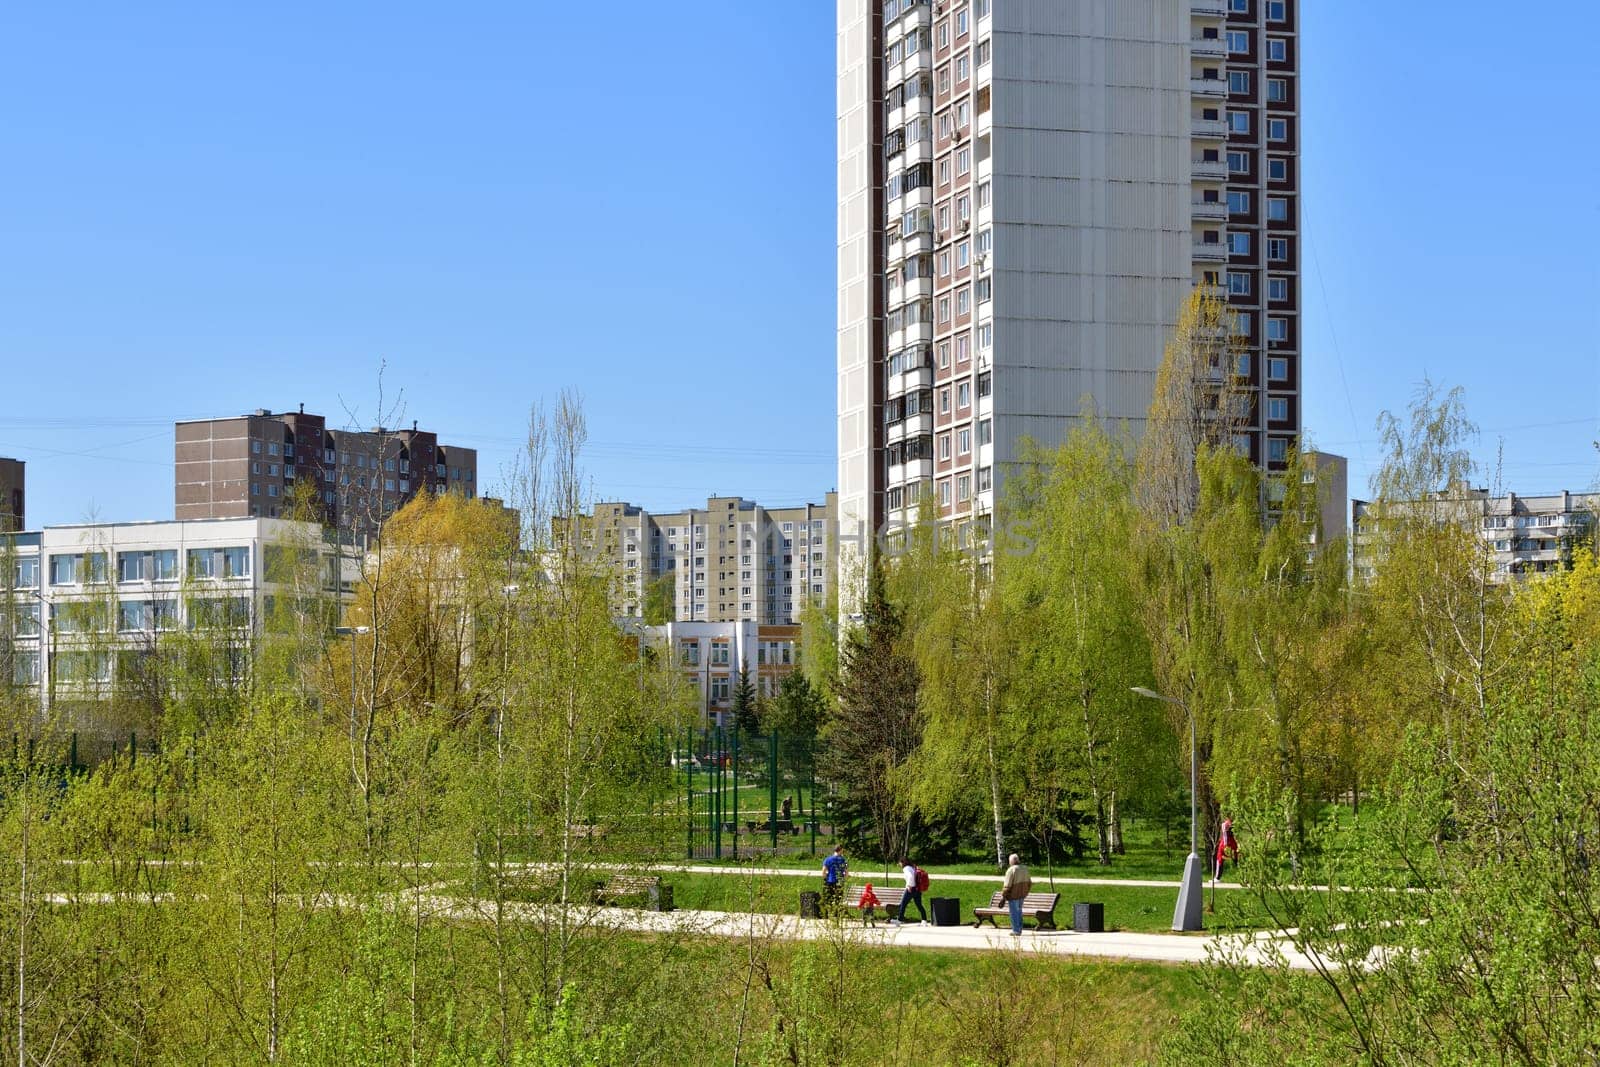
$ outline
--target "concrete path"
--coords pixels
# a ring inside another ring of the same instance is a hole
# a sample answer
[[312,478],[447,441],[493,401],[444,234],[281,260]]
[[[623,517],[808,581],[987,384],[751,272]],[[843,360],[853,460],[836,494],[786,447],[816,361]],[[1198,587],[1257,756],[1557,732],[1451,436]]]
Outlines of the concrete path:
[[[700,864],[673,865],[653,864],[650,869],[658,871],[721,875],[748,875],[820,878],[820,861],[816,868],[772,868],[754,865],[742,867]],[[1055,876],[1053,880],[1032,867],[1034,885],[1047,888],[1052,882],[1057,885],[1097,885],[1178,889],[1181,883],[1177,880],[1123,879]],[[998,874],[929,873],[933,885],[943,881],[991,883],[998,889],[1001,878]],[[898,870],[885,875],[880,869],[862,869],[851,870],[852,879],[899,878]],[[1216,882],[1217,889],[1240,889],[1244,887],[1237,882]]]

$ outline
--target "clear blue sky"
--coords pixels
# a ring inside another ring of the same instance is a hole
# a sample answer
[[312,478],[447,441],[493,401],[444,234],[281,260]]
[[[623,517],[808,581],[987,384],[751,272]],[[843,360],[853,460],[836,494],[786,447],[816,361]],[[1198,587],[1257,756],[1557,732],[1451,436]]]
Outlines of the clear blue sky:
[[[785,503],[818,496],[834,484],[834,47],[832,2],[676,5],[620,0],[606,4],[12,4],[0,18],[0,453],[28,460],[30,524],[169,516],[173,420],[304,404],[339,423],[376,421],[378,367],[411,418],[479,451],[486,489],[499,479],[533,404],[570,385],[584,396],[594,444],[587,463],[598,493],[664,509],[717,491]],[[1600,468],[1591,442],[1600,434],[1600,91],[1590,44],[1600,37],[1600,7],[1562,4],[1559,18],[1512,32],[1504,3],[1305,2],[1306,427],[1317,445],[1352,456],[1354,493],[1377,452],[1374,417],[1404,404],[1424,375],[1464,387],[1488,457],[1504,437],[1506,483],[1522,491],[1589,487]]]

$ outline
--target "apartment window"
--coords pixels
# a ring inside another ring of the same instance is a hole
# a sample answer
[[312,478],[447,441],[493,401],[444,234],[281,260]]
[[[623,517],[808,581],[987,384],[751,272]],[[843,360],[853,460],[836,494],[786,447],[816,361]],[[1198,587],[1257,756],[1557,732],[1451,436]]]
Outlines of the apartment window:
[[1228,10],[1232,13],[1248,14],[1249,10],[1249,0],[1229,0]]
[[944,506],[951,505],[952,489],[951,482],[947,479],[940,482],[939,486],[940,504]]
[[262,442],[255,440],[251,442],[251,450],[253,454],[261,455],[262,449]]
[[950,322],[951,316],[951,302],[949,296],[940,297],[937,303],[937,319],[938,323],[943,324]]
[[1249,191],[1235,191],[1231,190],[1226,194],[1229,214],[1249,214],[1251,205],[1251,199]]
[[159,582],[172,582],[178,580],[178,553],[176,549],[155,550],[150,553],[151,574],[152,580]]
[[950,365],[950,344],[947,342],[941,342],[937,345],[938,359],[938,365],[940,369],[947,369]]
[[276,443],[269,443],[267,449],[268,456],[276,456],[280,455],[280,446]]
[[955,65],[955,76],[957,83],[964,82],[970,79],[970,60],[968,56],[964,54],[957,57]]
[[1235,311],[1232,316],[1232,331],[1235,335],[1249,337],[1253,330],[1253,318],[1251,312]]
[[1279,342],[1287,341],[1288,337],[1287,319],[1270,316],[1267,320],[1267,336],[1270,341]]
[[17,559],[16,571],[16,581],[11,588],[18,589],[39,589],[39,556],[22,556]]
[[1230,71],[1229,76],[1229,89],[1231,95],[1248,95],[1250,91],[1250,73],[1246,71]]
[[1250,131],[1250,116],[1248,112],[1234,110],[1230,110],[1228,114],[1228,127],[1231,134],[1248,135]]
[[978,44],[976,51],[976,62],[979,67],[985,66],[990,62],[991,52],[991,43],[989,39],[985,39]]
[[384,481],[384,487],[386,491],[391,493],[396,491],[396,480],[387,478]]
[[937,28],[937,40],[939,48],[948,48],[950,41],[950,28],[948,22],[941,22]]
[[986,466],[978,469],[977,474],[977,491],[981,493],[991,490],[992,484],[992,473],[991,468]]
[[1289,217],[1289,203],[1286,198],[1278,197],[1269,197],[1267,203],[1267,216],[1270,221],[1287,221]]
[[976,285],[978,303],[982,304],[988,302],[991,297],[991,293],[992,283],[990,277],[984,277],[979,279]]
[[1287,181],[1287,160],[1279,158],[1268,159],[1268,178],[1272,181]]
[[1230,232],[1228,236],[1229,250],[1231,255],[1248,256],[1251,252],[1251,235],[1246,232]]
[[250,573],[250,549],[244,545],[237,547],[228,547],[221,550],[221,558],[223,570],[223,577],[230,578],[247,577]]
[[190,579],[210,579],[216,577],[216,553],[210,549],[189,549],[187,553],[187,569]]
[[964,381],[957,384],[957,405],[961,408],[965,408],[970,406],[971,399],[969,382]]
[[966,333],[958,336],[955,340],[956,362],[963,363],[970,361],[970,337]]
[[1278,422],[1287,421],[1289,417],[1287,398],[1272,397],[1268,401],[1268,420]]
[[147,604],[142,601],[123,601],[118,606],[118,632],[142,632],[148,628],[147,619]]
[[1288,360],[1283,357],[1269,357],[1267,361],[1268,367],[1268,381],[1286,381],[1288,377]]
[[967,9],[963,8],[957,12],[955,17],[956,23],[956,33],[957,37],[963,36],[967,34],[969,30],[969,13]]
[[937,168],[937,180],[939,185],[943,186],[949,184],[951,179],[950,162],[948,158],[939,161]]
[[940,233],[944,233],[948,231],[950,227],[950,213],[948,204],[937,209],[937,229]]
[[964,475],[958,477],[957,482],[957,499],[962,502],[970,501],[971,493],[971,481],[970,476]]
[[1266,92],[1267,100],[1272,103],[1282,103],[1288,101],[1287,80],[1279,78],[1268,78],[1266,85]]
[[1268,279],[1268,301],[1280,302],[1289,300],[1289,284],[1286,278],[1275,277]]
[[950,276],[951,259],[949,251],[941,251],[936,258],[938,273],[939,277],[946,277]]
[[970,197],[963,195],[958,197],[956,201],[957,217],[959,221],[966,222],[970,217]]
[[1267,122],[1267,128],[1269,140],[1282,142],[1288,140],[1287,119],[1281,118],[1269,118]]
[[145,554],[136,552],[118,552],[118,583],[138,582],[145,579]]
[[1226,34],[1226,45],[1229,53],[1238,54],[1249,53],[1249,36],[1246,31],[1236,30],[1229,30]]
[[1230,295],[1247,296],[1251,294],[1251,277],[1249,273],[1237,271],[1229,271],[1227,275],[1228,291]]
[[956,311],[958,315],[969,315],[971,311],[971,292],[970,287],[963,287],[956,293]]
[[1285,62],[1287,57],[1287,43],[1284,39],[1268,38],[1266,51],[1268,60],[1274,62]]
[[323,458],[325,463],[331,464],[336,462],[336,453],[334,449],[330,448],[325,448],[323,454]]
[[41,611],[42,604],[36,600],[31,600],[27,602],[14,605],[16,612],[16,623],[15,636],[22,637],[37,637],[40,631]]
[[978,331],[978,346],[980,351],[987,351],[992,349],[993,341],[993,328],[992,323],[986,323],[979,324]]
[[989,206],[992,199],[992,182],[986,181],[979,184],[977,188],[977,201],[980,208]]
[[273,483],[269,483],[267,487],[267,496],[276,498],[279,494],[278,492],[279,486]]
[[939,413],[942,415],[948,415],[951,411],[951,391],[947,386],[939,391]]
[[1228,151],[1227,156],[1227,162],[1229,173],[1240,174],[1248,173],[1250,169],[1248,153],[1241,151]]
[[1267,20],[1281,22],[1286,20],[1286,7],[1285,0],[1265,0],[1265,16]]
[[1240,353],[1237,358],[1235,370],[1238,377],[1247,378],[1250,376],[1252,363],[1250,353]]
[[1268,458],[1270,462],[1281,463],[1286,461],[1288,440],[1280,438],[1270,438],[1268,442]]
[[1268,259],[1274,261],[1283,261],[1288,259],[1288,241],[1284,238],[1267,238]]
[[983,398],[989,396],[992,390],[992,377],[990,372],[983,372],[978,375],[977,384],[977,390],[979,398]]
[[972,436],[970,428],[963,428],[958,433],[958,445],[957,450],[959,455],[965,455],[970,454],[971,450]]
[[940,434],[938,440],[938,458],[942,461],[948,461],[951,457],[951,442],[949,434]]
[[989,419],[983,419],[978,424],[978,440],[980,445],[984,445],[991,444],[993,439],[992,428],[992,421]]
[[956,250],[956,264],[958,268],[967,268],[970,264],[970,242],[964,241],[958,244]]
[[958,176],[967,174],[970,170],[970,149],[962,148],[956,153],[956,172]]

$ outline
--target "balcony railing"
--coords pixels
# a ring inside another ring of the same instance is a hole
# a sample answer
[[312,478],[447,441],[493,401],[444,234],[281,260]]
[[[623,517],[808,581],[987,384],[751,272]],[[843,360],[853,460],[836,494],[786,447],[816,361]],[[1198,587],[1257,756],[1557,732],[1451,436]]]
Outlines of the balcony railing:
[[1191,82],[1191,93],[1196,96],[1207,97],[1221,99],[1227,96],[1228,83],[1220,78],[1208,78],[1192,77]]
[[1206,16],[1223,17],[1225,13],[1225,0],[1190,0],[1190,10],[1192,14]]
[[1226,54],[1225,43],[1219,38],[1196,37],[1191,39],[1191,55],[1197,57],[1223,58]]
[[1207,242],[1196,239],[1192,242],[1193,246],[1192,254],[1193,260],[1207,262],[1221,262],[1227,259],[1227,246],[1220,242]]
[[1193,178],[1220,181],[1226,180],[1227,176],[1226,163],[1222,161],[1192,160],[1191,165],[1191,174]]
[[1208,201],[1198,200],[1191,203],[1191,215],[1192,219],[1221,221],[1226,220],[1228,213],[1226,204],[1221,201]]
[[1208,139],[1223,140],[1227,139],[1227,128],[1225,123],[1220,120],[1215,120],[1196,118],[1191,123],[1193,137]]

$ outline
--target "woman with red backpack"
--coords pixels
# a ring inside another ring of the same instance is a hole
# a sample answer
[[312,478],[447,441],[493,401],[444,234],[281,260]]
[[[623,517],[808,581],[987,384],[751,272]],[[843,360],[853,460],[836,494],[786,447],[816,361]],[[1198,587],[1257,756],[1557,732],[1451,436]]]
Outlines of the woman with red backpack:
[[897,924],[904,923],[908,906],[912,901],[916,904],[922,923],[926,924],[928,920],[922,897],[922,893],[928,888],[929,882],[927,872],[910,863],[909,859],[902,857],[899,862],[901,867],[905,886],[898,913],[891,921]]

